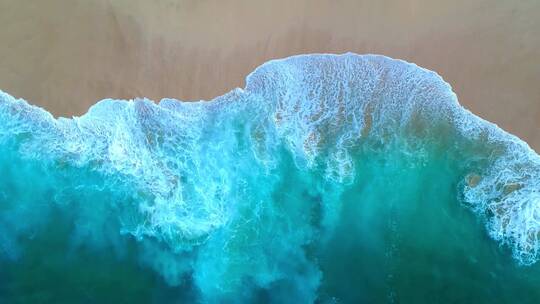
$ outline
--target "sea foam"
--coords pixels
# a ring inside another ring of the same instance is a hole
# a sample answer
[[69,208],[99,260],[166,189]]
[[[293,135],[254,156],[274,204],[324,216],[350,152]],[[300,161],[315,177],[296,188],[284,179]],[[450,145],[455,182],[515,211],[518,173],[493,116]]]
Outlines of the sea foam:
[[[69,224],[70,246],[112,247],[121,257],[125,239],[137,240],[140,262],[156,271],[170,284],[176,286],[191,281],[204,301],[265,299],[280,302],[312,302],[319,298],[321,286],[327,286],[323,256],[333,255],[324,249],[340,230],[348,204],[387,204],[377,196],[354,190],[361,185],[376,184],[380,176],[422,172],[436,159],[446,162],[456,178],[448,183],[456,202],[475,212],[493,239],[511,250],[517,263],[531,266],[540,258],[540,157],[521,140],[471,113],[460,105],[450,86],[435,73],[406,62],[375,55],[301,55],[265,63],[247,77],[246,86],[209,101],[192,102],[164,99],[157,104],[147,99],[100,101],[81,117],[55,119],[49,112],[0,92],[0,164],[3,175],[0,179],[0,256],[14,262],[25,255],[25,241],[47,228],[47,218],[57,213]],[[399,188],[393,179],[381,184],[389,187],[386,191]],[[346,202],[352,194],[354,203]]]

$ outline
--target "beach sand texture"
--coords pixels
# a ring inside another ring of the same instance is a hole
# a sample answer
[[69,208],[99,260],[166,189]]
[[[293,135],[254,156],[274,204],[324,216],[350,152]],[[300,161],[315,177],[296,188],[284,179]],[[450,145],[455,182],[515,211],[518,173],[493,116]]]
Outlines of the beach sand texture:
[[437,72],[452,85],[461,103],[475,113],[527,141],[535,150],[540,152],[540,1],[533,0],[517,1],[426,1],[417,0],[395,1],[306,1],[202,1],[166,0],[154,1],[132,0],[48,0],[0,0],[0,89],[45,108],[57,116],[81,115],[95,102],[104,98],[121,98],[148,97],[155,100],[170,97],[186,100],[207,100],[244,85],[244,79],[254,68],[270,59],[305,53],[376,53],[406,60]]

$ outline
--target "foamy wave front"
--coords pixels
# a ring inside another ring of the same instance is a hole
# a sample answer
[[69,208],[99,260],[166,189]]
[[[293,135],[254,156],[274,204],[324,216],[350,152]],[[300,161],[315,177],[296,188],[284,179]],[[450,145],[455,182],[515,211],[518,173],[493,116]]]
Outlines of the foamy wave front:
[[[25,252],[19,238],[37,233],[45,224],[47,215],[57,209],[73,224],[72,238],[75,243],[99,247],[105,244],[121,244],[122,237],[133,236],[140,245],[141,260],[157,271],[171,284],[181,284],[183,276],[190,275],[204,298],[210,301],[226,298],[244,289],[245,284],[259,288],[276,288],[301,301],[315,301],[323,276],[317,262],[317,249],[333,236],[342,219],[343,195],[364,181],[361,175],[375,158],[380,174],[417,170],[430,164],[430,159],[449,159],[459,182],[456,186],[456,201],[469,207],[485,221],[488,233],[495,240],[508,246],[519,263],[533,265],[540,257],[540,157],[522,141],[461,107],[450,86],[435,73],[406,62],[375,55],[301,55],[265,63],[249,75],[245,89],[236,89],[213,100],[189,103],[166,98],[157,104],[149,100],[102,100],[81,117],[56,119],[46,111],[0,92],[0,145],[3,155],[0,161],[4,174],[0,196],[0,255],[16,260]],[[31,195],[25,192],[25,181],[35,184]],[[409,167],[385,169],[402,160]],[[359,194],[358,203],[373,203]],[[255,295],[244,290],[243,295],[249,298]]]

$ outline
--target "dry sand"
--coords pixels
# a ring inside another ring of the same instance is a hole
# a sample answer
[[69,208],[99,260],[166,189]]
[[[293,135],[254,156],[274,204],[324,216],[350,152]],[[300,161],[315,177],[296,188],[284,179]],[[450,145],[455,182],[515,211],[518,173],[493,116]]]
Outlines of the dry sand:
[[535,150],[540,151],[540,0],[515,1],[469,0],[444,1],[398,0],[345,1],[341,0],[204,1],[164,0],[155,1],[137,0],[0,0],[0,89],[44,107],[56,115],[69,116],[83,114],[90,105],[103,98],[129,98],[144,96],[157,100],[163,97],[173,97],[185,100],[210,99],[244,84],[244,77],[256,67],[267,60],[301,53],[324,52],[340,53],[350,51],[358,53],[376,53],[404,59],[438,72],[453,86],[462,104],[481,116],[528,141]]

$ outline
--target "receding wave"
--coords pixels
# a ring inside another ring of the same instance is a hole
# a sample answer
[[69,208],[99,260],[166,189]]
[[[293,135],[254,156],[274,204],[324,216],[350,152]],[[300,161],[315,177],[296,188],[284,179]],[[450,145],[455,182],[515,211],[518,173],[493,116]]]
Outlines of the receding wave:
[[[407,293],[404,276],[426,278],[427,274],[412,264],[424,255],[423,266],[439,269],[442,282],[452,282],[452,263],[459,264],[484,279],[485,268],[496,268],[495,261],[513,264],[514,271],[531,271],[540,257],[540,157],[521,140],[462,108],[450,86],[433,72],[405,62],[375,55],[305,55],[267,62],[247,77],[245,89],[236,89],[211,101],[187,102],[164,98],[157,104],[147,99],[100,101],[81,117],[55,119],[49,112],[0,91],[0,261],[11,270],[0,274],[13,282],[22,280],[17,274],[32,254],[48,261],[73,251],[104,252],[118,260],[133,259],[133,263],[159,276],[172,291],[179,290],[202,302],[331,302],[420,300]],[[22,283],[0,288],[0,300],[22,291]],[[495,273],[518,280],[522,276],[491,269]],[[431,279],[424,282],[425,290],[438,290]],[[533,286],[540,279],[535,277],[519,286]],[[50,228],[61,223],[62,230]]]

